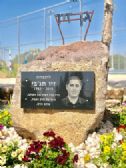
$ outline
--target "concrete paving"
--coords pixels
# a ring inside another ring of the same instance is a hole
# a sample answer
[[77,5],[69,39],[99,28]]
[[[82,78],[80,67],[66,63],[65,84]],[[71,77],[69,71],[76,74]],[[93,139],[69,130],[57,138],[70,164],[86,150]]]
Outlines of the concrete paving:
[[109,74],[108,77],[108,88],[112,88],[110,87],[117,88],[126,88],[126,74]]
[[16,78],[0,78],[0,86],[4,87],[8,86],[12,86],[13,87],[14,86],[16,82]]
[[117,82],[125,80],[126,82],[126,74],[109,74],[108,77],[108,81],[113,81]]

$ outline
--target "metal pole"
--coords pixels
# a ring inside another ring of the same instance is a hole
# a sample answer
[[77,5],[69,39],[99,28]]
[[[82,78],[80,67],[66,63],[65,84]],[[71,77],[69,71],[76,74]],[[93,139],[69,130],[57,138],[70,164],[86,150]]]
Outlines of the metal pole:
[[52,14],[50,14],[49,18],[50,16],[50,44],[52,47]]
[[44,8],[44,48],[46,48],[46,8]]
[[113,71],[114,67],[114,56],[112,52],[111,59],[111,68]]
[[6,61],[5,56],[5,49],[3,47],[3,60]]
[[2,58],[4,61],[4,48],[1,48],[2,54]]
[[119,55],[119,72],[121,69],[121,57]]
[[19,17],[17,17],[17,40],[18,54],[18,64],[20,64],[20,26]]
[[111,54],[112,52],[111,61],[111,69],[114,70],[114,55],[113,50],[113,46],[111,45],[112,50]]
[[[82,41],[83,40],[83,36],[82,27],[84,25],[80,25],[80,40]],[[80,0],[80,12],[81,14],[83,9],[82,4],[82,0]]]
[[89,29],[92,19],[92,18],[94,14],[94,9],[91,13],[90,19],[88,23],[88,25],[84,36],[84,40],[85,42]]
[[52,47],[52,15],[50,15],[50,44]]
[[58,20],[56,16],[55,17],[58,27],[62,40],[62,44],[64,45],[64,37],[62,31],[60,27],[60,23],[59,25]]

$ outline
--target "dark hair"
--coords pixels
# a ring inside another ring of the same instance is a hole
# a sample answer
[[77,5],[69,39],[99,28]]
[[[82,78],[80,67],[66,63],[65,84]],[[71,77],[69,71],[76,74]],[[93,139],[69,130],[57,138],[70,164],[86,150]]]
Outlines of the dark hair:
[[67,84],[71,81],[69,80],[76,79],[80,80],[81,83],[82,81],[82,80],[80,76],[76,75],[72,74],[74,75],[70,75],[67,79],[66,84]]

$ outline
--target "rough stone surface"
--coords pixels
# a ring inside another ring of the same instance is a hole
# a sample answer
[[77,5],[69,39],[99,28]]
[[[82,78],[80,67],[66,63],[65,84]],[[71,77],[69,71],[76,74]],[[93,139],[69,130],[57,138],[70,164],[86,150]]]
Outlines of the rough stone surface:
[[107,77],[108,49],[103,43],[99,42],[77,42],[69,45],[54,47],[50,47],[44,51],[38,56],[36,60],[21,67],[20,71],[78,71],[94,71],[95,75],[95,83],[96,87],[95,90],[95,109],[91,111],[79,110],[57,110],[51,109],[53,110],[45,109],[24,109],[20,108],[21,94],[21,81],[20,72],[18,74],[14,91],[12,102],[12,106],[11,111],[15,125],[16,126],[27,129],[38,137],[45,131],[52,129],[61,136],[64,137],[65,141],[68,143],[72,142],[76,145],[80,144],[86,138],[87,134],[90,130],[95,129],[99,124],[104,114],[105,106],[105,101],[107,86]]
[[106,100],[106,107],[107,109],[111,107],[114,107],[118,105],[121,105],[122,101],[119,99],[110,99]]
[[126,102],[126,86],[124,89],[123,102]]
[[124,88],[108,88],[106,96],[106,108],[113,107],[117,105],[123,104],[122,103],[124,100]]
[[124,74],[109,74],[108,79],[107,95],[106,98],[106,107],[108,108],[113,107],[117,105],[122,104],[124,102],[126,102],[126,75]]
[[31,140],[35,140],[36,138],[36,136],[32,133],[26,129],[24,128],[19,127],[15,127],[15,129],[18,134],[19,135],[24,138],[27,139]]
[[114,89],[107,90],[107,94],[106,99],[118,99],[122,100],[123,98],[124,93],[124,89],[122,88],[114,88],[116,89],[112,88]]

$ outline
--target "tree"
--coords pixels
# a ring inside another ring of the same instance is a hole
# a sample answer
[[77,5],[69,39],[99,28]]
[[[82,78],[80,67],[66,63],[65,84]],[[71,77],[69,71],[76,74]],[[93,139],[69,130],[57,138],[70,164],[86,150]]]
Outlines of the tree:
[[113,10],[113,1],[111,0],[104,0],[104,25],[102,37],[102,42],[106,45],[107,45],[109,49],[110,45],[112,37],[112,24]]

